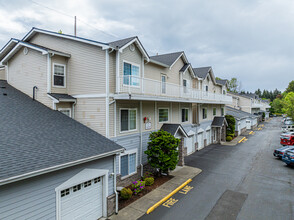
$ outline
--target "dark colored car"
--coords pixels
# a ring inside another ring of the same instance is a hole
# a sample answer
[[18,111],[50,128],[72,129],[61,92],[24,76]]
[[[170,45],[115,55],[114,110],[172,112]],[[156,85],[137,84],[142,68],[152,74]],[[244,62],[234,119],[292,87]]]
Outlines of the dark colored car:
[[294,165],[294,148],[290,150],[287,150],[284,154],[282,158],[282,161],[286,163],[288,165]]
[[278,149],[275,150],[273,154],[276,158],[277,157],[282,158],[287,150],[294,150],[294,147],[292,146],[286,146],[282,147]]

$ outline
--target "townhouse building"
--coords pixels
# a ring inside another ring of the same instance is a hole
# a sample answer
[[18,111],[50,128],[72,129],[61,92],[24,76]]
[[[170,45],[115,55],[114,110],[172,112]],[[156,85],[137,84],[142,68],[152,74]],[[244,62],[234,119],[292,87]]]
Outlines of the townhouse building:
[[150,132],[163,129],[170,132],[176,137],[182,140],[179,147],[180,155],[180,162],[182,166],[184,156],[202,148],[207,145],[225,140],[225,104],[232,104],[232,97],[227,94],[227,85],[225,81],[216,81],[211,67],[193,68],[183,51],[179,52],[153,56],[149,56],[138,37],[133,37],[106,43],[40,29],[34,27],[22,40],[12,39],[6,44],[0,52],[1,65],[5,65],[5,74],[1,75],[10,85],[50,108],[61,112],[126,148],[123,153],[117,154],[116,158],[117,182],[118,186],[125,186],[143,174],[143,167],[148,162],[144,152],[147,148],[148,140]]

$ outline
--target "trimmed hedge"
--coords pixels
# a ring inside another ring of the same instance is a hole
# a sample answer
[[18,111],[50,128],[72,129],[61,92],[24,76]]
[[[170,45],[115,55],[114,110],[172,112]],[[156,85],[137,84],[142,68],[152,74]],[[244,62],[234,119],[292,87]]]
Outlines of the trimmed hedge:
[[226,139],[226,141],[230,142],[233,138],[231,136],[227,136]]
[[127,200],[127,199],[131,198],[133,193],[131,189],[127,188],[123,188],[120,193],[122,198]]

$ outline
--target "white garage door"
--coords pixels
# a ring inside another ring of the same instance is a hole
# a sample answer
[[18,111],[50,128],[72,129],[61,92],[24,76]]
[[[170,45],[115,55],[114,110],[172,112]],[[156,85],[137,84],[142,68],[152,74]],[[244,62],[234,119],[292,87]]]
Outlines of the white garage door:
[[246,120],[246,129],[251,129],[251,121],[250,120]]
[[102,200],[103,196],[102,177],[98,177],[76,185],[70,188],[65,189],[61,191],[60,195],[61,209],[60,207],[61,213],[61,220],[95,220],[102,217]]
[[187,154],[190,154],[194,152],[195,150],[193,146],[193,136],[191,136],[185,139],[186,140]]
[[207,145],[210,145],[211,143],[211,134],[210,130],[207,130],[206,133]]
[[202,149],[204,147],[203,132],[202,132],[198,134],[198,150]]

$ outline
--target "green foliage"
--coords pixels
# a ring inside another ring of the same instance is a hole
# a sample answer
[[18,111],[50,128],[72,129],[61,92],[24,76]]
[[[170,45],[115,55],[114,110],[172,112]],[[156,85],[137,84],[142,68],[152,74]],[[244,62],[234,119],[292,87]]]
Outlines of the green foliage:
[[[294,118],[294,92],[289,92],[284,99],[284,103],[283,112],[287,114],[287,116],[292,118],[293,120]],[[294,82],[293,80],[292,82]]]
[[287,93],[294,92],[294,80],[292,80],[289,84],[285,92]]
[[141,192],[145,187],[145,181],[139,180],[141,181],[134,181],[132,185],[133,191],[134,189],[134,194],[137,194]]
[[153,177],[149,177],[144,179],[146,186],[150,186],[154,184],[154,178]]
[[131,198],[133,193],[131,189],[127,188],[123,188],[120,193],[120,194],[123,199],[127,199]]
[[225,117],[226,119],[228,124],[226,132],[227,134],[227,136],[231,136],[234,137],[235,131],[235,122],[236,124],[235,118],[231,115],[226,115]]
[[266,113],[262,112],[262,117],[263,121],[265,118],[265,114]]
[[144,180],[147,178],[153,177],[153,174],[152,173],[147,171],[147,173],[146,171],[143,177],[143,181]]
[[281,95],[281,91],[280,91],[277,89],[276,89],[273,91],[269,90],[271,91],[267,90],[263,90],[263,91],[262,93],[260,89],[258,89],[255,91],[255,95],[256,93],[260,98],[265,99],[269,99],[267,100],[273,101],[277,96]]
[[148,162],[151,166],[151,167],[159,169],[160,174],[163,172],[168,173],[169,170],[174,170],[175,168],[178,163],[178,152],[177,148],[180,142],[180,140],[174,137],[174,136],[167,132],[162,130],[158,130],[160,131],[152,132],[149,137],[148,147],[145,153],[147,156]]
[[238,90],[241,90],[240,86],[241,87],[240,83],[241,84],[237,79],[238,78],[231,78],[231,80],[228,80],[228,91],[236,93],[240,91]]
[[278,113],[283,113],[283,111],[284,101],[281,99],[276,98],[272,103],[273,112]]
[[227,136],[226,139],[226,141],[230,142],[232,139],[232,137],[231,136]]

